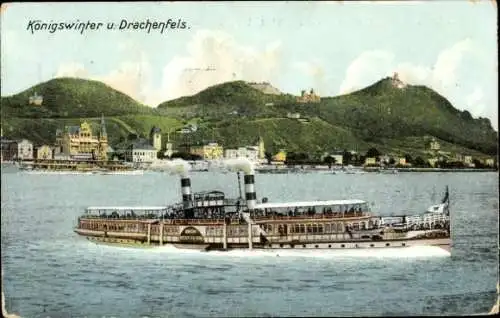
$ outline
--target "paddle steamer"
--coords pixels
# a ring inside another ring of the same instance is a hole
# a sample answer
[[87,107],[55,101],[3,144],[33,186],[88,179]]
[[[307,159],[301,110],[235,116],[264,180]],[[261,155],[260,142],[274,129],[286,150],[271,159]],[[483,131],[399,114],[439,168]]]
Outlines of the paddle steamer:
[[[197,192],[192,193],[190,179],[182,163],[177,163],[181,176],[181,184],[182,202],[167,206],[135,207],[90,207],[79,217],[75,232],[93,242],[100,243],[149,247],[166,245],[203,250],[254,249],[311,249],[402,248],[414,246],[438,246],[449,251],[451,244],[451,231],[448,187],[441,203],[430,207],[427,211],[419,215],[405,215],[386,217],[372,214],[366,201],[354,199],[340,200],[273,203],[264,198],[258,202],[256,194],[254,169],[247,161],[241,159],[234,167],[238,168],[238,180],[239,198],[227,198],[222,191]],[[244,172],[244,199],[241,194],[240,170]]]

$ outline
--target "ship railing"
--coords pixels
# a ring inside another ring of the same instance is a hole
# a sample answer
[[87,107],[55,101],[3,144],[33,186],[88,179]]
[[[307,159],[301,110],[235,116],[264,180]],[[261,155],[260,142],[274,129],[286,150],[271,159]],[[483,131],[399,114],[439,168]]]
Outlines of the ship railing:
[[446,215],[439,213],[435,213],[437,214],[433,214],[421,216],[420,215],[414,216],[410,216],[406,218],[406,224],[407,228],[409,228],[417,226],[417,227],[435,224],[443,224],[448,221],[449,221],[449,217]]
[[222,224],[224,223],[224,219],[170,219],[165,221],[168,223],[174,225],[192,225],[197,224],[195,225],[214,224]]
[[287,220],[310,219],[328,219],[349,218],[368,217],[373,216],[368,212],[356,212],[354,213],[345,213],[319,214],[307,215],[307,214],[291,216],[263,215],[265,216],[255,216],[252,218],[256,221],[277,220]]

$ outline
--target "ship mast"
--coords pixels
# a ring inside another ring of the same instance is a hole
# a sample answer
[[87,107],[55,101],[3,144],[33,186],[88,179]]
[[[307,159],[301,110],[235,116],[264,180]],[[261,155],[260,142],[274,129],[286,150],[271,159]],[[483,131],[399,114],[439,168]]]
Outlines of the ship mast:
[[240,171],[237,172],[238,181],[239,197],[239,199],[242,199],[242,197],[241,182]]

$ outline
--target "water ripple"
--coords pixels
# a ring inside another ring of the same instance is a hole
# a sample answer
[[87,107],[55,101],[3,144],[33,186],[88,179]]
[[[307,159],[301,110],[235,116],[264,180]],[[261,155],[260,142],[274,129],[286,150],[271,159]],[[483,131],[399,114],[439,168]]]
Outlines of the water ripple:
[[[236,257],[226,254],[164,252],[160,250],[125,249],[95,245],[74,234],[72,228],[79,213],[88,205],[149,205],[178,199],[178,179],[164,174],[150,174],[134,179],[134,187],[122,187],[131,180],[125,176],[87,176],[30,176],[19,174],[2,174],[2,196],[1,236],[3,281],[8,311],[27,317],[184,317],[358,316],[461,315],[488,311],[493,304],[498,271],[498,174],[408,174],[391,176],[360,175],[355,183],[350,176],[302,175],[259,175],[255,182],[259,193],[265,193],[270,201],[331,199],[356,196],[375,203],[372,209],[387,215],[402,210],[417,214],[432,203],[433,189],[442,189],[451,184],[454,245],[451,257],[408,258],[404,257],[376,258],[371,257],[287,255],[281,252],[279,258],[266,256]],[[207,179],[207,174],[192,175],[193,191],[216,187],[235,196],[233,176],[209,174],[215,179]]]

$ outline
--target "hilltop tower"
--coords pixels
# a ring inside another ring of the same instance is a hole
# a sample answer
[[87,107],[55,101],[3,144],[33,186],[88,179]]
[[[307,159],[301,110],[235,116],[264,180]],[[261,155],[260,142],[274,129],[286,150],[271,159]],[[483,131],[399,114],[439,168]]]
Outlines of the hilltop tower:
[[107,160],[107,154],[108,144],[106,128],[105,123],[104,117],[102,114],[101,119],[100,129],[99,138],[99,145],[98,149],[99,153],[99,159],[102,160]]
[[150,134],[150,141],[152,146],[158,151],[160,151],[162,148],[161,135],[161,129],[154,126],[152,127]]

